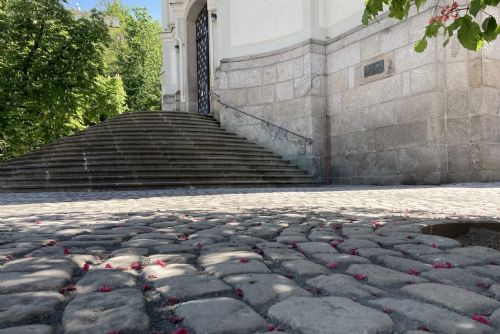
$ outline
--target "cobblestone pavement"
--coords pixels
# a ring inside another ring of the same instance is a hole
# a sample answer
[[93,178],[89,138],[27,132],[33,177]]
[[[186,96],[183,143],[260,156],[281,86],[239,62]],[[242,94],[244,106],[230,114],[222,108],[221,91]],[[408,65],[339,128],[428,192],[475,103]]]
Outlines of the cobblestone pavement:
[[456,240],[420,233],[423,226],[445,222],[466,221],[497,222],[500,211],[500,184],[477,185],[470,184],[441,187],[357,187],[272,190],[210,190],[51,194],[0,194],[0,334],[23,333],[41,334],[56,333],[157,333],[250,334],[259,333],[344,334],[500,333],[500,252],[484,247],[461,247]]

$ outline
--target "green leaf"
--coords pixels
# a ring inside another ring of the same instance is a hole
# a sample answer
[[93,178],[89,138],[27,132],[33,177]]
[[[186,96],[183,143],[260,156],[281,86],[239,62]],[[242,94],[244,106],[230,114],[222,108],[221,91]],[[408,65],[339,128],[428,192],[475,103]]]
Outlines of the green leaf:
[[428,1],[426,0],[415,0],[415,4],[417,8],[417,11],[419,11],[422,6],[426,4],[425,3]]
[[440,22],[437,22],[437,21],[427,26],[425,31],[425,35],[428,37],[433,38],[431,37],[436,37],[439,31],[439,29],[444,25]]
[[482,26],[484,33],[484,39],[489,42],[494,40],[496,39],[498,35],[497,31],[498,27],[496,20],[494,17],[489,17],[484,20]]
[[478,23],[474,21],[471,16],[467,15],[462,18],[462,24],[458,31],[458,38],[462,46],[470,50],[477,51],[481,49],[484,43],[482,36],[481,29]]
[[419,53],[420,53],[424,52],[427,47],[428,44],[426,39],[425,37],[422,39],[417,41],[414,45],[415,51]]
[[482,8],[482,5],[481,0],[472,0],[469,5],[469,14],[475,17],[479,12]]

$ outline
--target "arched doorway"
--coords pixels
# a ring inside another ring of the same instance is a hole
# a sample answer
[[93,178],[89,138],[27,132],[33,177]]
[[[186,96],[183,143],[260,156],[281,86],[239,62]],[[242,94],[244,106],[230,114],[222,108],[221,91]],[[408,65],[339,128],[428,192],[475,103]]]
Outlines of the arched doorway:
[[197,82],[198,104],[198,113],[206,115],[210,115],[210,101],[209,97],[210,83],[210,69],[209,46],[209,21],[207,7],[206,4],[199,14],[196,21],[196,39],[197,61]]

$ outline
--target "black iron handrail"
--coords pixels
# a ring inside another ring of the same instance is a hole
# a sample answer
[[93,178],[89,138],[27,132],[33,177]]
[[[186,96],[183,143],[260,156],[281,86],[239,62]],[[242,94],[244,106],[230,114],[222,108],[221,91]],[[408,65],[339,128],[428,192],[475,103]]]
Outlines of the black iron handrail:
[[252,118],[260,121],[264,123],[268,126],[271,126],[276,128],[280,130],[300,138],[304,140],[308,145],[312,145],[314,141],[310,138],[303,136],[295,132],[289,130],[278,125],[272,123],[268,121],[253,115],[234,107],[227,104],[221,101],[221,96],[215,93],[211,90],[210,89],[209,93],[217,98],[219,103],[224,106],[228,108],[236,111]]

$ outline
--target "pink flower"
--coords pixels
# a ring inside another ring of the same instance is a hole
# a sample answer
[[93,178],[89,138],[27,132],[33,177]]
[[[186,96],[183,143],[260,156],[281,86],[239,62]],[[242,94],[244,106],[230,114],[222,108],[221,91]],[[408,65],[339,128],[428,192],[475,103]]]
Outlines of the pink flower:
[[338,267],[339,266],[335,263],[329,263],[327,266],[328,268],[332,270],[336,270]]
[[72,254],[72,252],[71,248],[69,248],[65,247],[63,250],[64,255],[68,255]]
[[150,285],[146,284],[143,286],[143,291],[146,292],[151,290],[152,288]]
[[105,285],[102,286],[97,290],[102,293],[107,293],[112,291],[112,290],[111,286]]
[[157,265],[163,268],[167,266],[167,263],[164,261],[160,259],[157,259],[155,263]]
[[243,264],[249,263],[249,260],[246,258],[242,258],[238,261]]
[[170,322],[174,324],[176,324],[181,322],[185,319],[182,317],[180,317],[174,314],[175,315],[172,315],[169,319]]
[[82,268],[83,272],[88,272],[90,268],[90,265],[87,263],[85,263]]
[[140,270],[142,269],[142,265],[141,264],[137,262],[133,262],[130,266],[130,268],[136,270]]
[[421,272],[416,269],[408,269],[407,273],[410,275],[412,275],[416,276],[420,275]]
[[236,298],[240,299],[244,297],[244,293],[243,293],[242,289],[237,288],[237,289],[234,290],[234,291]]
[[186,328],[180,328],[178,329],[177,329],[171,332],[171,334],[188,334],[188,332]]
[[474,315],[473,314],[472,319],[483,324],[488,325],[492,322],[486,317],[482,315]]
[[113,266],[111,264],[107,263],[105,266],[105,269],[113,269]]
[[366,277],[368,276],[360,274],[356,274],[355,273],[354,278],[359,281],[362,281],[368,278]]

